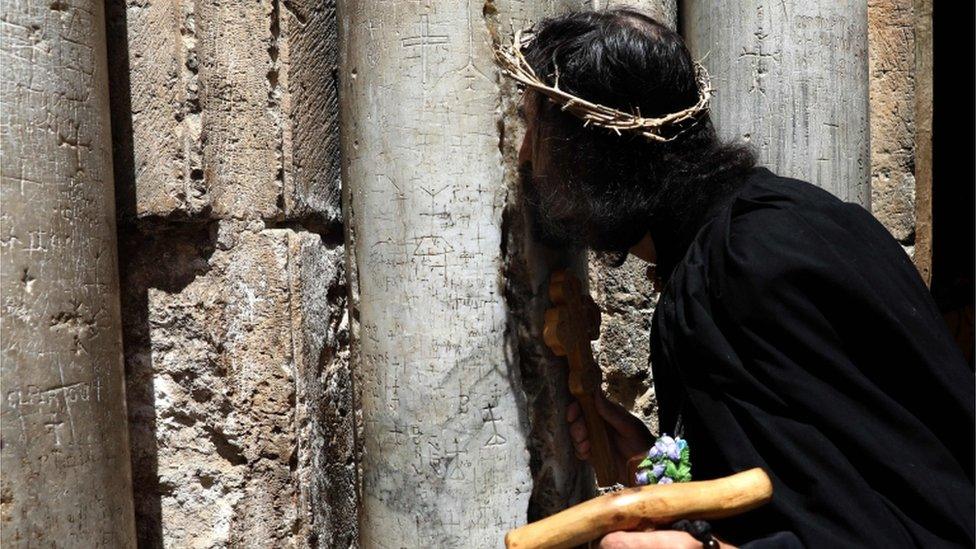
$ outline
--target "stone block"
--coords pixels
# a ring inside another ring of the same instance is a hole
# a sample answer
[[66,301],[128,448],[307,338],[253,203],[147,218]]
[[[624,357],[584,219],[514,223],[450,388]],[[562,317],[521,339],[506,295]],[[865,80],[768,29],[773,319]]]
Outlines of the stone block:
[[349,440],[348,422],[325,426],[333,397],[338,408],[349,409],[349,386],[340,382],[331,391],[313,385],[325,373],[338,378],[348,375],[336,349],[342,316],[342,271],[335,249],[326,248],[318,235],[285,229],[264,229],[261,222],[219,222],[195,233],[154,234],[127,261],[126,361],[129,368],[129,398],[136,480],[135,487],[141,543],[204,547],[247,545],[257,540],[269,546],[307,545],[322,532],[329,511],[311,499],[319,495],[310,479],[339,491],[338,504],[355,505],[342,499],[353,492],[349,474],[333,482],[327,467],[330,452],[342,452],[341,445],[324,449],[319,439],[332,435],[338,441]]

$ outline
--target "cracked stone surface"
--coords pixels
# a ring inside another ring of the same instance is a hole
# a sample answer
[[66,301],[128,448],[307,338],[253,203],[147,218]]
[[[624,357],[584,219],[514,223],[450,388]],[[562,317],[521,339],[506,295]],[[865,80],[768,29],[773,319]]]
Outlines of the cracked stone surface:
[[334,2],[264,0],[241,5],[216,2],[111,0],[108,4],[115,160],[121,240],[124,336],[137,530],[140,546],[213,547],[258,546],[291,547],[352,547],[357,540],[354,417],[347,345],[346,296],[337,157],[336,26]]
[[915,241],[915,183],[914,168],[915,150],[915,39],[913,2],[909,0],[871,0],[868,4],[869,55],[871,107],[871,198],[872,212],[910,252]]

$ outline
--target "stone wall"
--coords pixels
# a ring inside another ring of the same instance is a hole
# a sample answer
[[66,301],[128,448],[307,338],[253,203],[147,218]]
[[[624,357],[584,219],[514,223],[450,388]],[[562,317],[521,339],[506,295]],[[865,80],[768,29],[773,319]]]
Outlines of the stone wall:
[[352,390],[346,348],[345,282],[338,177],[335,5],[330,2],[264,0],[247,4],[181,0],[111,0],[108,4],[114,141],[120,237],[124,341],[138,539],[144,547],[308,546],[345,547],[353,545],[357,530]]
[[912,0],[869,0],[868,5],[869,59],[871,110],[871,212],[884,224],[911,256],[914,251],[916,214],[915,207],[915,66],[914,13]]

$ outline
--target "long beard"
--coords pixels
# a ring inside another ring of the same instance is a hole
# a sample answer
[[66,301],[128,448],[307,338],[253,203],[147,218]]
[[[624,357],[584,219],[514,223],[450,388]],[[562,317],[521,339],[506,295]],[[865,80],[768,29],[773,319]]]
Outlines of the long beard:
[[585,215],[580,209],[578,201],[571,198],[561,186],[545,184],[541,185],[534,179],[531,164],[526,163],[519,166],[520,187],[523,201],[529,218],[533,238],[544,245],[554,248],[578,249],[587,246],[585,235],[587,231],[584,223]]
[[518,170],[522,197],[530,221],[532,235],[535,240],[551,248],[576,249],[591,248],[595,253],[595,259],[606,266],[615,268],[621,266],[628,258],[628,251],[602,246],[598,227],[594,229],[587,221],[590,217],[589,204],[564,185],[535,181],[530,163],[520,165]]

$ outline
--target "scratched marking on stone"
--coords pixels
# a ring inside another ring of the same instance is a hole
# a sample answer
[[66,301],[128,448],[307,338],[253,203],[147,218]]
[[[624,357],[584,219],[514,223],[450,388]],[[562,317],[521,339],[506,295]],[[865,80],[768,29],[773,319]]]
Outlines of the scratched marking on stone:
[[[467,2],[421,4],[383,1],[350,21],[351,42],[346,59],[359,68],[374,62],[385,70],[359,70],[357,78],[342,82],[348,97],[370,95],[355,114],[343,150],[347,154],[353,231],[359,278],[359,365],[364,375],[362,410],[368,433],[363,437],[364,546],[487,546],[499,539],[493,522],[514,525],[524,512],[531,486],[526,452],[496,452],[499,446],[525,445],[523,431],[516,426],[518,383],[505,356],[506,313],[500,286],[501,213],[505,203],[504,174],[495,127],[498,90],[481,19],[481,3]],[[466,503],[480,499],[492,503],[484,507]],[[475,472],[476,463],[496,462]],[[403,494],[409,494],[409,509],[404,509]],[[371,43],[385,44],[370,51]],[[490,400],[490,410],[480,408]]]
[[486,442],[484,446],[497,446],[504,445],[507,441],[507,439],[499,433],[497,422],[503,418],[495,417],[494,406],[489,402],[484,409],[484,421],[491,424],[492,434]]
[[421,64],[422,81],[425,85],[427,81],[428,57],[428,48],[448,44],[450,38],[446,35],[439,35],[431,34],[429,18],[428,14],[422,14],[420,21],[420,31],[418,35],[400,39],[403,48],[414,48],[419,49],[417,53],[407,56],[408,59],[421,59]]
[[454,437],[454,448],[446,453],[446,455],[449,459],[448,467],[450,472],[447,478],[450,480],[464,480],[465,478],[461,464],[460,459],[462,455],[467,453],[467,451],[460,448],[459,442],[457,437]]

